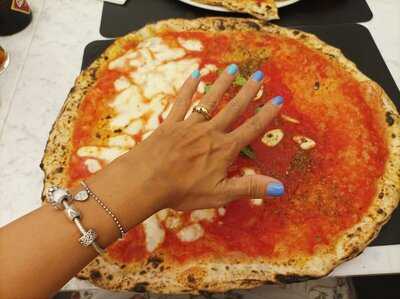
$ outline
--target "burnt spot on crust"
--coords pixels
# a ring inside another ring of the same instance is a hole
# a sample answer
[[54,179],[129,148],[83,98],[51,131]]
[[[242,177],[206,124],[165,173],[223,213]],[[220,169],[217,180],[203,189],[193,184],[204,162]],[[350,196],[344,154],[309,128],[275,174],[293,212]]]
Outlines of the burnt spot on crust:
[[380,208],[377,210],[378,215],[379,214],[384,214],[384,210]]
[[307,39],[307,35],[303,33],[301,33],[299,37],[302,39]]
[[300,31],[296,30],[294,30],[293,33],[295,35],[299,35],[300,33]]
[[139,272],[139,275],[143,275],[147,273],[145,270],[143,270]]
[[394,123],[394,119],[391,112],[386,112],[386,121],[388,125],[388,126],[392,126]]
[[285,284],[290,283],[303,282],[308,280],[317,279],[319,278],[317,277],[309,276],[305,275],[303,276],[294,274],[286,275],[279,274],[275,276],[276,280],[280,282]]
[[378,195],[378,198],[381,199],[384,197],[384,193],[382,192],[381,191]]
[[392,138],[395,139],[396,137],[396,136],[393,132],[392,134]]
[[314,84],[313,90],[314,89],[316,91],[320,89],[320,82],[318,81],[317,80]]
[[157,256],[152,256],[148,258],[147,263],[148,264],[152,265],[153,268],[157,268],[163,261],[163,259]]
[[224,24],[223,20],[218,19],[217,21],[216,19],[215,26],[217,29],[222,31],[226,29],[225,25]]
[[90,271],[90,278],[94,280],[96,280],[101,279],[102,275],[98,270],[94,270]]
[[111,274],[107,275],[107,279],[110,280],[114,279],[113,278],[113,276],[114,275]]
[[196,284],[196,279],[194,275],[193,274],[189,274],[187,277],[187,282],[190,284]]
[[139,292],[137,293],[142,293],[146,292],[147,286],[150,284],[147,282],[138,282],[140,283],[136,283],[134,287],[130,289],[130,291]]
[[55,173],[62,173],[64,169],[63,167],[59,167],[55,169]]
[[261,30],[261,26],[257,23],[252,21],[247,21],[246,24],[251,28],[255,30],[259,31]]

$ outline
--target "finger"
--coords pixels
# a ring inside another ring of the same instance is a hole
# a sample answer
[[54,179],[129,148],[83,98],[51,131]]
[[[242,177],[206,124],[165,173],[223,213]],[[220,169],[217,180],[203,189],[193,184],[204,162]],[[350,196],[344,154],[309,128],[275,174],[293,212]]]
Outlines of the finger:
[[[225,69],[217,79],[212,86],[210,90],[201,100],[199,104],[200,105],[206,108],[209,112],[211,114],[216,105],[230,86],[235,78],[238,71],[238,66],[235,64],[231,64]],[[199,113],[192,113],[189,119],[196,121],[201,121],[205,120],[204,116]]]
[[250,175],[237,178],[238,177],[227,179],[221,183],[222,193],[231,195],[231,199],[236,199],[242,197],[246,197],[254,199],[261,198],[266,196],[275,197],[282,196],[285,190],[284,185],[278,180],[274,178],[268,176],[258,175]]
[[175,122],[183,120],[191,104],[193,96],[197,89],[198,85],[200,81],[200,74],[199,70],[195,70],[186,80],[180,89],[178,93],[177,98],[170,113],[165,121],[171,122]]
[[212,121],[215,123],[216,127],[224,131],[237,117],[243,113],[249,103],[256,95],[261,86],[264,75],[262,71],[256,71],[252,76],[241,89],[238,93],[226,106],[222,111],[218,113]]
[[240,149],[250,143],[254,139],[264,132],[265,129],[268,125],[278,113],[282,106],[284,101],[282,96],[275,97],[262,107],[262,109],[251,118],[244,123],[244,124],[237,128],[229,134],[236,142]]

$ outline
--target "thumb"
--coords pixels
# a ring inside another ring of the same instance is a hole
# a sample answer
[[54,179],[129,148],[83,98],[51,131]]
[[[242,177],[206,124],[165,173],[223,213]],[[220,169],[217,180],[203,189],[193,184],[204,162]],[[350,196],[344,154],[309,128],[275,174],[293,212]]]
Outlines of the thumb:
[[253,198],[258,198],[268,196],[274,196],[272,197],[282,196],[284,193],[284,185],[278,180],[268,176],[258,175],[246,175],[241,177],[236,177],[225,180],[222,186],[224,192],[234,196],[236,198],[242,196]]

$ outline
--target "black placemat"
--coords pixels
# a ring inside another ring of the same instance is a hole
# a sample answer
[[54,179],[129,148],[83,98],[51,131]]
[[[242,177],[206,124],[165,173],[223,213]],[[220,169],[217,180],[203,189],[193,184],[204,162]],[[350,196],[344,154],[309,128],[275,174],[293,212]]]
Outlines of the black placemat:
[[[399,111],[400,109],[400,92],[393,79],[369,31],[364,26],[353,24],[348,24],[344,25],[324,26],[307,26],[297,27],[300,29],[315,34],[328,43],[341,49],[347,58],[355,62],[361,71],[380,84],[394,101]],[[377,239],[371,245],[387,245],[400,244],[400,209],[397,209],[389,222],[382,230]],[[87,67],[97,57],[103,52],[105,48],[113,42],[113,40],[93,41],[85,47],[82,68]]]
[[[114,37],[121,36],[131,31],[136,30],[149,23],[164,19],[173,18],[185,18],[190,19],[199,17],[214,16],[227,16],[246,17],[248,15],[232,13],[220,13],[195,7],[176,0],[130,0],[123,6],[106,2],[104,3],[101,21],[100,32],[104,37]],[[302,0],[294,4],[284,7],[279,10],[281,19],[275,22],[280,25],[316,25],[339,24],[363,22],[370,20],[372,17],[372,13],[365,0]]]

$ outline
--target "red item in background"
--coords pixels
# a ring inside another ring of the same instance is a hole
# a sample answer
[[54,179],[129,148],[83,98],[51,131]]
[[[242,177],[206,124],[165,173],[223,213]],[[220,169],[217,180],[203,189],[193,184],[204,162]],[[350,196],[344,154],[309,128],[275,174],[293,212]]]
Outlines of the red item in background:
[[32,13],[31,12],[28,2],[25,0],[12,0],[11,7],[12,10],[28,14]]
[[26,0],[0,0],[0,36],[9,35],[16,33],[22,30],[27,27],[30,23],[32,19],[32,13],[29,5]]

